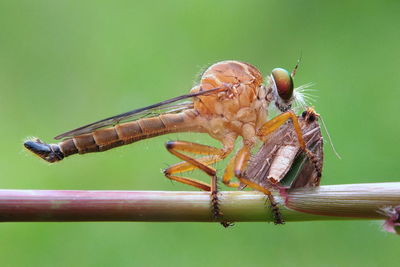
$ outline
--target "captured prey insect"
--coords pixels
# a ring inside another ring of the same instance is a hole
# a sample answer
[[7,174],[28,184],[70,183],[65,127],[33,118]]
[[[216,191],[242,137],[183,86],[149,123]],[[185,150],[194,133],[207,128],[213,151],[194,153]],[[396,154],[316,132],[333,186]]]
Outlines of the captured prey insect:
[[[287,122],[278,129],[270,134],[259,150],[251,157],[244,175],[247,179],[263,188],[270,190],[278,190],[284,198],[286,194],[285,189],[289,189],[305,187],[314,187],[319,186],[322,174],[323,162],[323,139],[318,121],[319,114],[316,113],[314,109],[309,107],[297,118],[306,144],[306,150],[302,150],[299,146],[297,139],[297,135],[291,121]],[[271,193],[268,197],[270,201],[275,223],[283,223],[283,219],[280,214],[275,199]],[[240,189],[244,188],[246,184],[241,184]]]
[[[270,134],[257,153],[252,156],[244,175],[248,179],[264,187],[270,187],[275,185],[281,187],[293,188],[308,187],[314,187],[319,185],[322,174],[323,162],[323,139],[318,121],[319,114],[316,113],[314,109],[309,107],[298,118],[298,120],[307,149],[303,150],[299,147],[295,130],[292,123],[290,121],[283,125],[277,130]],[[294,172],[292,177],[287,177],[288,172]]]
[[[184,161],[166,168],[163,172],[167,178],[211,192],[213,213],[214,217],[218,218],[222,214],[218,207],[216,170],[211,165],[226,158],[233,151],[236,139],[242,136],[242,146],[230,160],[223,175],[223,181],[226,185],[237,188],[240,184],[231,182],[232,177],[236,177],[241,183],[270,195],[270,190],[258,186],[243,175],[248,163],[252,149],[258,139],[264,141],[266,137],[277,129],[287,121],[292,120],[300,149],[306,149],[306,145],[296,116],[291,109],[292,102],[300,97],[293,84],[293,78],[296,72],[298,64],[291,73],[281,68],[274,68],[264,84],[262,75],[257,68],[247,63],[232,60],[219,62],[212,65],[202,74],[199,84],[193,87],[189,94],[184,95],[152,105],[98,121],[59,135],[54,138],[63,140],[55,144],[47,144],[38,139],[27,140],[23,145],[29,150],[48,162],[56,162],[74,154],[83,154],[91,152],[99,152],[145,139],[169,133],[182,132],[195,132],[206,133],[221,142],[222,148],[213,147],[186,141],[170,141],[166,143],[166,147],[169,152]],[[210,184],[176,174],[199,169],[212,178]],[[272,102],[282,114],[268,121],[268,107]],[[187,155],[188,153],[202,155],[197,158]]]

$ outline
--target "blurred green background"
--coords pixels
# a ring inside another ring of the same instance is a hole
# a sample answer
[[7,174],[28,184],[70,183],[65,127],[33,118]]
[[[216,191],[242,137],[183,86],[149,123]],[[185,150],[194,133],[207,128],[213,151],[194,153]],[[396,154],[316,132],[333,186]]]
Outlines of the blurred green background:
[[[2,124],[0,135],[0,188],[8,189],[193,190],[187,186],[169,182],[159,170],[178,161],[163,148],[164,141],[179,139],[210,143],[210,138],[201,135],[183,134],[159,137],[103,153],[72,157],[58,164],[49,165],[24,151],[21,144],[26,136],[37,136],[50,143],[55,135],[87,123],[188,92],[201,69],[219,60],[234,59],[251,62],[266,75],[276,66],[292,69],[301,53],[303,59],[295,81],[297,85],[315,82],[316,110],[322,114],[342,160],[336,159],[327,143],[323,184],[399,181],[399,157],[400,41],[400,1],[147,1],[14,1],[0,0],[0,117]],[[194,223],[0,223],[0,256],[2,266],[206,266],[372,266],[398,263],[399,237],[380,231],[381,222],[351,221],[289,223],[279,227],[265,223],[239,223],[227,230],[216,224]]]

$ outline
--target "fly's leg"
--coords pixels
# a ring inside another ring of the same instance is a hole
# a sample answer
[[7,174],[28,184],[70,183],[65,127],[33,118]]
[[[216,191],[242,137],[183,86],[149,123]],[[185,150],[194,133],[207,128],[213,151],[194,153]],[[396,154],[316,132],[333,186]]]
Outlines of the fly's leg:
[[300,148],[304,150],[306,149],[305,140],[304,142],[303,136],[298,120],[297,116],[295,115],[293,111],[288,111],[281,114],[266,122],[259,130],[257,134],[260,137],[264,137],[278,129],[281,126],[289,120],[291,119],[297,136]]
[[306,148],[305,152],[308,158],[311,162],[313,164],[314,168],[317,173],[317,177],[320,179],[322,175],[322,170],[321,166],[319,162],[320,162],[316,155],[316,154],[311,151],[307,149]]
[[234,168],[235,164],[236,156],[233,156],[230,160],[225,170],[223,177],[223,183],[229,187],[238,188],[240,184],[236,182],[231,182],[231,180],[234,176]]
[[[224,159],[230,152],[233,148],[227,148],[221,149],[209,146],[183,141],[171,141],[166,144],[167,151],[184,161],[174,165],[164,170],[164,175],[168,178],[172,180],[196,187],[205,191],[210,191],[211,195],[211,203],[213,210],[213,215],[215,219],[220,219],[223,215],[219,208],[217,192],[218,194],[216,170],[212,167],[208,166]],[[180,173],[189,171],[195,169],[199,169],[211,177],[211,184],[208,184],[201,181],[190,178],[173,175],[176,173]],[[208,155],[197,159],[183,154],[182,152],[203,155]],[[220,222],[225,227],[230,226],[230,223],[226,222]]]
[[[304,141],[302,132],[299,124],[298,119],[294,112],[289,110],[289,111],[283,113],[266,122],[258,131],[257,135],[262,138],[273,132],[289,120],[292,120],[295,132],[297,136],[298,142],[301,149],[306,153],[309,158],[312,153],[306,147],[305,141]],[[278,207],[273,199],[272,194],[267,195],[270,200],[272,209],[275,217],[275,224],[283,224],[283,219],[281,215]]]
[[[167,178],[186,184],[196,187],[205,191],[211,191],[211,185],[195,179],[178,176],[173,175],[176,173],[181,173],[190,171],[195,169],[199,169],[201,170],[211,177],[216,176],[216,170],[208,165],[210,165],[219,161],[223,159],[227,156],[228,152],[226,150],[204,145],[183,141],[171,141],[166,144],[167,150],[172,154],[184,161],[171,166],[163,171]],[[182,153],[183,152],[202,155],[209,155],[198,159],[193,158]]]
[[244,145],[229,162],[224,174],[223,179],[224,184],[233,187],[237,187],[240,185],[237,183],[233,183],[229,181],[235,176],[239,179],[239,181],[253,189],[261,192],[265,194],[268,198],[270,202],[275,224],[284,224],[283,219],[276,202],[273,196],[271,191],[251,181],[243,176],[244,170],[245,172],[251,153],[250,154],[251,147]]
[[[264,138],[276,130],[285,123],[289,120],[292,120],[295,132],[297,136],[298,142],[301,149],[305,152],[307,156],[311,161],[320,175],[322,169],[318,165],[317,159],[313,153],[307,149],[299,123],[297,116],[295,115],[293,111],[287,111],[266,122],[259,130],[257,134],[260,138]],[[268,195],[275,215],[275,219],[276,219],[275,223],[283,223],[283,220],[278,208],[273,200],[272,195]],[[243,183],[247,182],[242,181]],[[237,175],[239,174],[234,173]],[[252,187],[251,185],[248,186]]]
[[[278,129],[281,126],[288,120],[292,120],[293,124],[297,137],[300,148],[305,152],[307,156],[314,166],[314,167],[317,172],[320,178],[322,174],[322,170],[319,164],[315,154],[308,149],[307,148],[305,142],[303,138],[303,134],[300,127],[297,116],[292,111],[288,111],[279,115],[265,123],[260,129],[257,134],[259,137],[264,137]],[[311,112],[315,112],[312,109]]]

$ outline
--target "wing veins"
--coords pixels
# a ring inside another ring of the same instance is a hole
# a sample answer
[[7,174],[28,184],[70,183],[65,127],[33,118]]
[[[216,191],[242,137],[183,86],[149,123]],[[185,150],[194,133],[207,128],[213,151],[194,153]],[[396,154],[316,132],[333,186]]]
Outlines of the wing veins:
[[[155,108],[162,107],[168,108],[174,106],[166,106],[176,102],[182,100],[193,97],[215,93],[226,89],[225,88],[219,87],[213,89],[183,95],[176,97],[163,101],[144,107],[136,109],[123,113],[100,120],[77,128],[66,132],[56,136],[54,139],[58,140],[67,137],[71,137],[91,132],[97,129],[108,126],[117,124],[122,121],[126,120],[134,115],[139,114],[145,111],[149,111],[150,116]],[[180,103],[182,107],[172,111],[173,112],[184,110],[184,105],[188,106],[188,102]]]

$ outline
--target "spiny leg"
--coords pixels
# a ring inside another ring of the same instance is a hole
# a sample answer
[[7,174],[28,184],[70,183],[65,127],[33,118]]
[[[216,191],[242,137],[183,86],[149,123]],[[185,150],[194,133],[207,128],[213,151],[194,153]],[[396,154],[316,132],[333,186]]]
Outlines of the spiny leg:
[[[170,179],[173,180],[197,187],[198,188],[206,191],[210,191],[212,187],[208,184],[191,178],[182,177],[173,175],[176,173],[181,173],[193,170],[194,169],[199,169],[201,170],[211,177],[216,176],[216,170],[208,165],[210,165],[224,159],[229,152],[230,151],[226,152],[226,150],[204,145],[183,141],[171,141],[166,143],[166,147],[169,152],[184,161],[173,165],[166,169],[164,171],[165,176]],[[184,154],[178,151],[196,154],[205,155],[209,155],[198,159],[193,158]]]
[[[216,219],[222,218],[223,217],[223,213],[221,211],[219,207],[218,190],[218,185],[217,178],[215,175],[211,180],[211,204],[213,208],[213,217]],[[224,227],[227,228],[234,225],[234,223],[232,222],[224,221],[224,220],[219,223]]]
[[[172,180],[180,182],[185,184],[190,185],[205,191],[211,191],[211,185],[207,183],[192,178],[188,178],[180,176],[176,176],[172,174],[187,172],[196,169],[200,169],[196,166],[195,166],[188,162],[184,161],[173,165],[164,170],[164,175],[168,178]],[[205,156],[207,157],[202,157],[195,160],[202,164],[207,165],[207,166],[217,162],[217,160],[215,156]]]
[[293,111],[288,111],[279,115],[268,121],[258,130],[257,135],[262,138],[275,131],[276,130],[290,119],[292,120],[293,124],[298,140],[300,148],[305,150],[306,146],[304,141],[302,132],[299,123],[297,116],[295,115]]
[[[273,132],[289,120],[292,120],[295,132],[297,136],[298,142],[301,149],[304,150],[308,157],[312,154],[306,147],[305,142],[303,138],[303,134],[300,127],[299,122],[297,117],[293,111],[289,110],[289,111],[283,113],[266,122],[259,130],[257,133],[258,136],[263,139],[269,134]],[[280,213],[276,203],[273,198],[272,194],[267,195],[270,200],[272,209],[275,217],[275,223],[280,224],[284,223],[283,219]]]
[[250,156],[251,147],[244,145],[229,162],[224,174],[223,178],[223,182],[227,185],[233,187],[237,187],[240,185],[237,183],[231,183],[230,181],[233,177],[233,175],[237,177],[239,181],[253,189],[261,192],[265,194],[268,198],[270,202],[275,224],[282,224],[284,223],[283,219],[276,202],[273,196],[271,191],[251,181],[245,177],[243,175],[248,163]]
[[225,170],[223,177],[223,183],[228,186],[230,187],[237,188],[241,185],[240,184],[236,182],[231,182],[231,180],[234,176],[234,170],[236,155],[230,159],[228,164]]
[[[314,166],[315,170],[320,178],[322,174],[322,170],[318,163],[318,160],[313,152],[307,149],[299,123],[298,118],[293,111],[289,110],[289,111],[283,113],[266,122],[258,131],[257,135],[262,138],[273,132],[289,120],[292,120],[293,124],[300,148],[304,151],[307,156]],[[319,116],[312,108],[308,108],[306,114],[312,113],[315,116]]]
[[[257,133],[257,134],[262,140],[269,134],[273,132],[289,120],[292,120],[295,132],[297,136],[298,142],[300,147],[306,154],[309,159],[313,164],[319,176],[321,175],[321,169],[318,164],[318,161],[314,153],[307,149],[299,123],[298,119],[294,112],[289,110],[289,111],[283,113],[268,121],[261,127]],[[277,205],[273,203],[271,194],[271,204],[275,210],[275,214],[280,214]],[[279,219],[275,222],[278,223],[280,217],[282,224],[283,222],[282,217],[276,215],[276,219]]]
[[[214,218],[218,219],[222,217],[222,214],[219,208],[217,192],[218,194],[216,170],[208,165],[212,164],[222,160],[229,154],[232,149],[231,147],[226,147],[222,149],[190,142],[182,141],[171,141],[166,144],[167,150],[172,154],[185,161],[174,165],[164,170],[164,173],[167,178],[186,184],[193,186],[206,191],[210,191],[211,195],[211,202],[213,209],[213,214]],[[186,172],[194,169],[199,169],[201,170],[211,177],[211,185],[191,178],[173,175],[172,174]],[[193,158],[178,151],[203,155],[209,155],[198,159]],[[220,222],[225,227],[232,225],[227,222]]]
[[308,158],[311,162],[312,163],[315,170],[316,171],[318,180],[322,177],[322,170],[321,166],[320,161],[315,153],[307,149],[306,148],[305,152]]
[[[314,153],[307,149],[299,123],[297,116],[292,111],[288,111],[281,114],[266,122],[258,131],[257,135],[262,138],[273,132],[289,120],[292,120],[293,124],[297,137],[300,148],[304,151],[309,159],[314,165],[316,170],[320,175],[322,171],[318,165],[318,161]],[[314,112],[312,109],[308,112]]]

